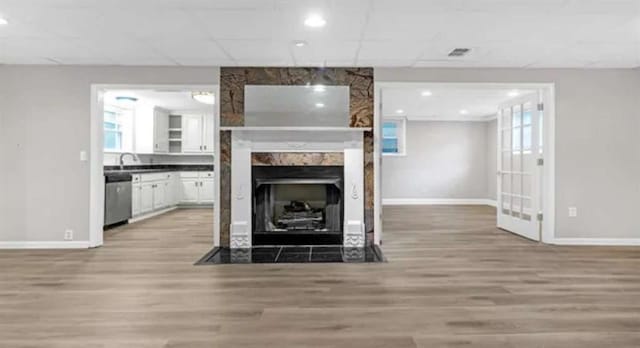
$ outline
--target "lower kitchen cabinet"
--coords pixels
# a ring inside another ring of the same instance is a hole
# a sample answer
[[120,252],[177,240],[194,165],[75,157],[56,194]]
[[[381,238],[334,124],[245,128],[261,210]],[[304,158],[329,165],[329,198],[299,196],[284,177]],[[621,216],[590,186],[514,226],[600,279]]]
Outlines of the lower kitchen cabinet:
[[133,176],[132,185],[132,216],[137,217],[155,211],[176,206],[181,204],[188,205],[209,205],[214,203],[214,187],[213,172],[170,172],[165,173],[137,174]]

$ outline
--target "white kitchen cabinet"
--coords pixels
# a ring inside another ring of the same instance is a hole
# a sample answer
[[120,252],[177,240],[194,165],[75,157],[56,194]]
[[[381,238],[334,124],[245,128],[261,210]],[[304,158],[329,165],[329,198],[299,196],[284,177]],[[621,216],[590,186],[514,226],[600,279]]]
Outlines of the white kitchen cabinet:
[[182,194],[181,203],[193,204],[197,204],[199,200],[199,182],[197,178],[195,179],[186,178],[181,180]]
[[169,153],[169,111],[160,108],[147,105],[138,105],[135,110],[135,152],[142,154],[165,153]]
[[214,176],[213,172],[180,172],[180,178],[182,190],[182,196],[181,203],[186,204],[212,204],[214,201]]
[[203,204],[207,203],[210,204],[214,202],[214,180],[205,179],[201,181],[199,191],[199,202]]
[[141,183],[140,206],[140,213],[143,214],[147,213],[153,210],[154,199],[153,194],[153,183]]
[[213,138],[214,134],[213,127],[213,116],[209,115],[182,115],[182,153],[213,153],[214,147],[214,143]]
[[152,185],[153,189],[153,209],[156,210],[164,208],[166,206],[165,187],[164,182],[157,182]]
[[140,214],[141,212],[141,186],[138,182],[138,184],[133,184],[132,187],[132,216],[136,216]]

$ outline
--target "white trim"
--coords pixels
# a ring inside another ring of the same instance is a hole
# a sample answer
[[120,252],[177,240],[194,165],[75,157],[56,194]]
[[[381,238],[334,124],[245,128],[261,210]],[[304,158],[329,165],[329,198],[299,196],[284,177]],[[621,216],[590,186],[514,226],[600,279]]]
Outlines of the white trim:
[[155,211],[142,215],[137,216],[128,220],[128,223],[133,223],[141,221],[164,214],[171,211],[178,209],[178,206],[171,206],[173,207],[166,208],[161,210]]
[[5,242],[0,241],[0,249],[87,249],[91,247],[89,241],[3,241]]
[[496,207],[497,204],[495,200],[487,199],[453,199],[431,198],[383,198],[382,203],[384,205],[486,205]]
[[[543,168],[543,180],[544,184],[543,203],[543,211],[544,217],[542,225],[542,243],[553,243],[555,234],[555,198],[556,194],[555,187],[555,146],[556,102],[555,83],[498,82],[497,83],[477,82],[397,82],[375,81],[376,89],[394,88],[427,89],[438,87],[456,87],[461,88],[476,87],[510,89],[515,87],[525,89],[534,89],[543,91],[543,100],[545,104],[543,132],[544,132],[544,158],[545,164]],[[382,103],[382,99],[378,102]]]
[[569,246],[573,245],[576,246],[640,246],[640,238],[555,238],[549,243],[554,245]]
[[374,95],[374,103],[373,142],[374,140],[373,149],[374,191],[373,223],[374,239],[373,243],[377,246],[381,244],[383,230],[382,221],[382,214],[381,181],[381,143],[380,141],[382,133],[381,121],[382,115],[382,90],[378,85],[374,84],[375,88]]
[[[123,89],[130,90],[163,89],[197,91],[206,90],[219,91],[219,86],[215,84],[132,84],[91,84],[90,89],[91,93],[90,98],[91,111],[89,115],[90,119],[90,142],[89,161],[90,173],[89,220],[90,218],[89,243],[90,247],[98,247],[103,245],[104,198],[104,177],[103,168],[104,164],[103,133],[103,119],[104,115],[99,111],[102,109],[98,98],[101,93],[106,90]],[[220,103],[211,106],[215,115]],[[215,246],[216,240],[215,227],[213,233]],[[212,155],[204,153],[200,155]],[[214,227],[218,223],[214,221]]]

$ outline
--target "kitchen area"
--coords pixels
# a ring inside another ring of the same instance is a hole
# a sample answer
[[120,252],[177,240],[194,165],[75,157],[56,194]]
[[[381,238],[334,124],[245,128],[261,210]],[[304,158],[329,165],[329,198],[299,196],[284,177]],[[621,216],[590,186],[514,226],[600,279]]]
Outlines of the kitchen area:
[[213,91],[199,91],[159,88],[155,89],[122,89],[105,91],[102,99],[104,111],[104,159],[105,197],[104,230],[114,230],[121,226],[155,218],[180,208],[182,214],[209,212],[213,210],[215,181],[214,166],[214,116],[215,96]]

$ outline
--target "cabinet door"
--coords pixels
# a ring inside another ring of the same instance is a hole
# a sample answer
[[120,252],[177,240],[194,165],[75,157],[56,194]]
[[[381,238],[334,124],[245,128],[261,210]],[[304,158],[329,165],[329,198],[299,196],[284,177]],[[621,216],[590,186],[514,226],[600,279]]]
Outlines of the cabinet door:
[[212,204],[214,201],[214,180],[206,179],[202,179],[199,192],[199,202],[201,203]]
[[213,115],[203,115],[203,151],[207,153],[214,153],[214,122]]
[[165,206],[171,206],[175,205],[175,198],[174,188],[172,184],[173,180],[168,180],[163,183],[164,184],[165,200]]
[[154,210],[164,208],[166,205],[165,190],[165,186],[163,180],[162,182],[158,182],[153,185],[153,206]]
[[203,125],[202,123],[203,119],[201,115],[182,115],[182,151],[186,153],[195,153],[202,152],[203,145],[202,141],[203,129]]
[[141,183],[140,206],[141,207],[140,212],[143,214],[149,212],[153,210],[153,205],[154,201],[153,192],[154,188],[152,183],[146,183],[142,184]]
[[132,185],[132,216],[136,216],[140,214],[141,212],[141,185],[139,184],[136,184]]
[[165,110],[156,107],[154,110],[154,153],[169,153],[169,112]]
[[198,203],[199,183],[199,179],[184,179],[181,181],[182,187],[182,197],[181,201],[184,203],[191,203],[193,204]]

